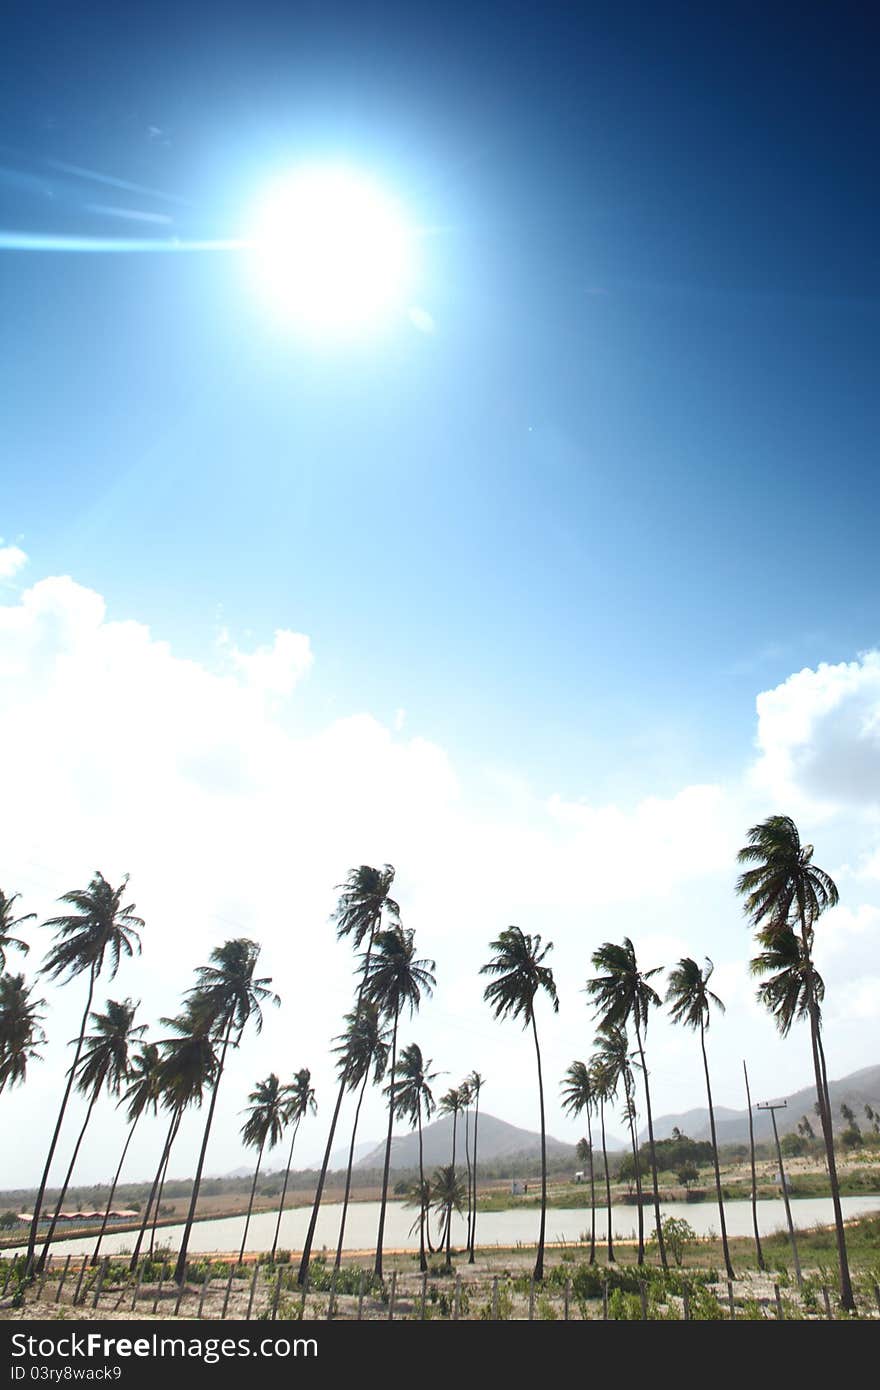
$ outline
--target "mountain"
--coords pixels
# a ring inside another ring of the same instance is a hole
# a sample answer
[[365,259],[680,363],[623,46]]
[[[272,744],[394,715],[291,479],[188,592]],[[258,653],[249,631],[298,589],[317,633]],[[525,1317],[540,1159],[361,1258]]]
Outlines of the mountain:
[[[540,1157],[540,1134],[516,1127],[481,1110],[479,1118],[478,1145],[478,1162],[517,1157]],[[453,1124],[452,1116],[445,1115],[423,1129],[424,1164],[427,1170],[451,1162]],[[418,1133],[414,1132],[392,1138],[391,1169],[417,1168],[419,1160]],[[548,1135],[546,1139],[548,1158],[570,1156],[572,1165],[576,1167],[575,1146],[561,1142]],[[384,1162],[384,1141],[375,1146],[355,1165],[362,1168],[380,1168]],[[465,1167],[465,1125],[460,1115],[456,1131],[456,1164]],[[621,1143],[609,1139],[608,1148],[623,1148]],[[473,1139],[473,1116],[470,1123],[471,1143]]]
[[[795,1130],[805,1114],[818,1137],[822,1133],[814,1109],[816,1098],[815,1086],[811,1085],[786,1097],[769,1096],[763,1090],[757,1091],[752,1080],[754,1132],[756,1141],[772,1140],[772,1123],[768,1112],[757,1109],[758,1099],[786,1099],[786,1109],[775,1111],[779,1136]],[[839,1080],[829,1081],[833,1128],[837,1131],[843,1130],[845,1123],[840,1112],[840,1104],[846,1104],[852,1108],[860,1125],[865,1124],[864,1105],[880,1110],[880,1066],[872,1066],[855,1072]],[[670,1138],[674,1126],[691,1138],[701,1140],[710,1138],[708,1110],[704,1107],[677,1114],[662,1115],[654,1120],[655,1140]],[[749,1142],[748,1109],[739,1111],[716,1106],[715,1111],[718,1145]],[[640,1142],[647,1141],[647,1128],[640,1132]]]

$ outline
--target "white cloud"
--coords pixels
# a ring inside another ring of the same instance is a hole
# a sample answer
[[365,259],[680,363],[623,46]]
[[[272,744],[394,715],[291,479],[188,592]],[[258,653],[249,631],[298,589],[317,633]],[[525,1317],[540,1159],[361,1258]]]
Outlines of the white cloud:
[[235,670],[239,672],[248,686],[270,697],[285,697],[291,694],[298,683],[310,670],[313,664],[313,655],[308,636],[288,630],[277,629],[271,646],[261,646],[251,653],[243,652],[227,640],[230,659]]
[[28,557],[25,552],[15,545],[4,546],[0,542],[0,580],[7,580],[13,577],[27,562]]

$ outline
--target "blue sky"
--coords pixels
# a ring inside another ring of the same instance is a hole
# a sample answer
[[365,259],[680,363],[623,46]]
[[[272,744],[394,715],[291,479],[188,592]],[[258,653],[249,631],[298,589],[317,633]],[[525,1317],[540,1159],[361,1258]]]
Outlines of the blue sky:
[[267,316],[234,253],[132,255],[0,252],[5,399],[0,428],[0,533],[30,558],[5,591],[9,604],[41,577],[64,575],[104,597],[109,620],[141,623],[178,658],[217,672],[230,654],[270,646],[278,629],[309,635],[315,665],[274,719],[292,736],[313,738],[356,713],[444,751],[470,805],[506,824],[521,797],[627,808],[701,784],[740,785],[758,732],[755,699],[802,669],[852,661],[876,645],[878,198],[873,164],[878,118],[868,59],[876,35],[860,6],[801,11],[794,27],[787,7],[738,7],[734,18],[693,6],[470,6],[433,15],[410,6],[257,4],[244,15],[239,6],[91,6],[74,19],[56,6],[13,5],[1,105],[0,231],[58,236],[240,237],[262,186],[299,160],[344,159],[389,186],[424,233],[417,299],[436,327],[423,334],[403,315],[360,345],[317,349]]

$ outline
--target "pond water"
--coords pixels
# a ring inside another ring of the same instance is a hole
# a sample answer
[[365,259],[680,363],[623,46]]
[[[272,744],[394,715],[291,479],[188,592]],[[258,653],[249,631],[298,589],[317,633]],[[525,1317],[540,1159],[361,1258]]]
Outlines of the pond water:
[[[535,1244],[540,1214],[537,1208],[477,1214],[477,1241],[479,1245]],[[244,1216],[198,1222],[192,1227],[189,1248],[193,1253],[238,1251],[244,1227]],[[378,1202],[351,1203],[347,1216],[345,1250],[368,1250],[375,1245],[379,1213]],[[575,1242],[590,1226],[589,1208],[547,1208],[546,1240]],[[410,1232],[416,1213],[394,1200],[386,1208],[385,1249],[418,1249],[418,1231]],[[699,1235],[718,1233],[718,1206],[709,1200],[699,1203],[661,1203],[661,1214],[685,1218]],[[798,1229],[833,1222],[831,1198],[791,1199],[793,1221]],[[285,1211],[278,1248],[301,1250],[310,1217],[309,1206]],[[335,1251],[342,1205],[332,1204],[321,1207],[313,1247],[316,1254],[324,1246]],[[266,1212],[252,1216],[246,1249],[260,1252],[271,1248],[278,1213]],[[732,1236],[752,1235],[751,1202],[738,1200],[724,1203],[728,1233]],[[762,1235],[785,1229],[784,1203],[780,1200],[764,1200],[757,1202],[759,1227]],[[621,1239],[636,1235],[638,1216],[636,1206],[612,1205],[612,1230]],[[844,1219],[880,1210],[880,1195],[841,1198]],[[132,1233],[107,1234],[101,1248],[108,1254],[132,1249],[136,1236]],[[94,1239],[75,1238],[53,1243],[55,1253],[85,1254],[93,1248]],[[179,1245],[183,1225],[160,1228],[157,1238],[174,1249]],[[463,1218],[453,1218],[452,1246],[465,1244],[467,1227]],[[596,1208],[597,1241],[602,1241],[607,1225],[605,1208]],[[647,1239],[653,1227],[653,1208],[645,1207],[645,1230]]]

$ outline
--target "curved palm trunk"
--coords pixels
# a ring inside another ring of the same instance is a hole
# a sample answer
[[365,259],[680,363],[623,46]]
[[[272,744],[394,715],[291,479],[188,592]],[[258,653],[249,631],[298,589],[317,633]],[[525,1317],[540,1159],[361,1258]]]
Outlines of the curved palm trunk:
[[260,1146],[251,1190],[242,1240],[238,1261],[238,1265],[242,1264],[254,1199],[265,1143],[265,1138]]
[[607,1263],[615,1263],[612,1234],[612,1219],[610,1179],[607,1158],[606,1135],[604,1117],[604,1100],[600,1098],[600,1121],[606,1192],[607,1214]]
[[158,1223],[161,1212],[161,1205],[170,1162],[170,1149],[165,1158],[160,1174],[159,1185],[152,1216],[149,1252],[150,1259],[154,1256]]
[[471,1239],[472,1207],[471,1185],[472,1175],[469,1141],[469,1107],[465,1106],[465,1149],[467,1168],[467,1236],[466,1240],[467,1248],[470,1249]]
[[382,1263],[385,1221],[387,1202],[387,1194],[390,1170],[390,1159],[394,1113],[396,1061],[397,1038],[399,1017],[399,1005],[395,1012],[392,1045],[392,1058],[389,1088],[389,1115],[383,1175],[382,1193],[374,1270],[377,1278],[382,1279]]
[[79,1060],[92,1003],[96,977],[94,963],[90,966],[88,995],[75,1052],[74,1059],[68,1074],[68,1079],[49,1149],[36,1199],[33,1218],[29,1235],[26,1257],[25,1273],[30,1273],[33,1265],[39,1220],[50,1170],[72,1088],[74,1076]]
[[[644,1219],[639,1154],[634,1109],[628,1105],[628,1118],[634,1164],[634,1175],[636,1187],[638,1218],[638,1246],[637,1265],[644,1266]],[[629,1090],[627,1085],[627,1095],[629,1101]]]
[[195,1214],[203,1168],[220,1084],[225,1066],[225,1060],[233,1024],[233,1017],[230,1016],[225,1033],[217,1075],[214,1085],[193,1186],[191,1198],[174,1275],[176,1282],[181,1284],[185,1281],[188,1244]]
[[479,1099],[479,1092],[478,1090],[475,1108],[475,1124],[473,1158],[473,1208],[470,1241],[470,1250],[468,1263],[473,1264],[475,1260],[475,1239],[477,1212],[477,1163],[478,1141]]
[[45,1240],[36,1268],[39,1272],[44,1268],[61,1209],[63,1205],[84,1135],[88,1126],[99,1092],[96,1087],[89,1103],[84,1121],[78,1136]]
[[634,1022],[644,1081],[646,1100],[646,1105],[653,1190],[653,1200],[657,1237],[662,1267],[666,1270],[668,1266],[660,1214],[656,1157],[649,1084],[641,1033],[637,1017],[635,1017]]
[[765,1268],[765,1264],[760,1239],[757,1216],[757,1194],[756,1171],[753,1117],[747,1071],[744,1059],[743,1063],[749,1120],[750,1151],[752,1192],[751,1200],[753,1224],[758,1267],[762,1272]]
[[701,1017],[700,1028],[700,1035],[707,1091],[711,1138],[713,1153],[715,1179],[723,1252],[727,1276],[731,1279],[735,1278],[730,1255],[721,1185],[717,1139],[712,1096],[705,1040],[705,1028]]
[[[339,1092],[333,1114],[323,1159],[298,1273],[298,1284],[302,1286],[307,1276],[316,1226],[337,1123],[346,1089],[347,1079],[347,1066],[343,1071]],[[371,928],[361,981],[358,990],[355,1011],[356,1022],[360,1015],[375,933],[379,922],[378,913]]]
[[111,1187],[102,1223],[93,1253],[90,1260],[90,1265],[95,1266],[98,1262],[99,1253],[102,1240],[105,1235],[115,1193],[129,1147],[142,1112],[141,1111],[130,1125],[121,1156]]
[[346,1221],[350,1195],[352,1171],[357,1132],[362,1104],[369,1079],[370,1070],[368,1065],[365,1071],[364,1077],[359,1096],[352,1128],[346,1176],[346,1181],[335,1261],[335,1268],[340,1269]]
[[176,1137],[182,1118],[182,1111],[179,1107],[173,1112],[171,1121],[147,1203],[139,1232],[130,1261],[130,1270],[135,1271],[144,1237],[149,1224],[154,1202],[173,1142]]
[[539,1091],[541,1130],[542,1199],[539,1238],[534,1275],[535,1280],[543,1280],[543,1270],[546,1218],[547,1182],[545,1112],[541,1057],[534,1013],[532,1013],[532,1020],[537,1062]]
[[595,1185],[594,1168],[594,1162],[591,1123],[590,1105],[587,1109],[587,1119],[589,1154],[590,1178],[591,1222],[591,1230],[589,1264],[593,1265],[595,1261],[596,1227]]
[[271,1258],[274,1263],[280,1232],[285,1200],[293,1154],[295,1141],[299,1126],[301,1117],[298,1117],[294,1125],[287,1166],[283,1182],[278,1215],[271,1252]]
[[421,1095],[419,1095],[417,1106],[417,1116],[419,1143],[420,1204],[420,1272],[425,1272],[427,1268],[427,1262],[425,1250],[425,1232],[426,1214],[424,1192],[424,1178],[423,1145],[421,1114]]

